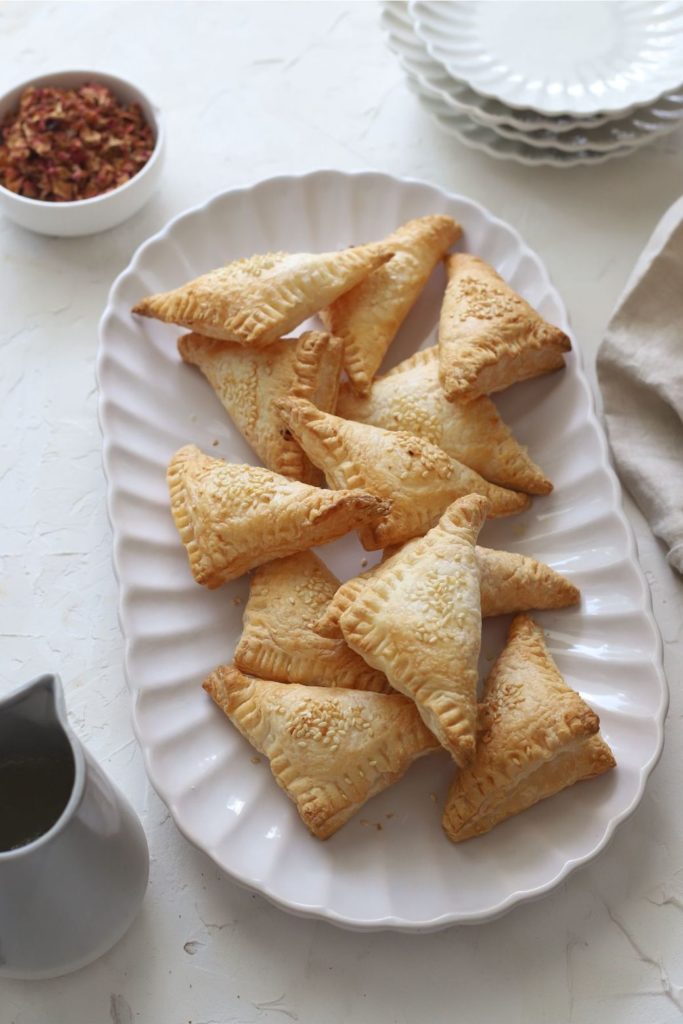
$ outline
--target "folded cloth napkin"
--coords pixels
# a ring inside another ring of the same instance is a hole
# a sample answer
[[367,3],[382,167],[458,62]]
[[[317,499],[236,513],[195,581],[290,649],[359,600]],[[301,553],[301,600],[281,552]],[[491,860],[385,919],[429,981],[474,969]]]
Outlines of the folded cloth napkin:
[[619,475],[650,524],[653,531],[669,547],[668,562],[679,572],[683,572],[683,201],[682,197],[665,214],[641,255],[609,324],[597,358],[597,370],[604,403],[604,413],[611,446]]

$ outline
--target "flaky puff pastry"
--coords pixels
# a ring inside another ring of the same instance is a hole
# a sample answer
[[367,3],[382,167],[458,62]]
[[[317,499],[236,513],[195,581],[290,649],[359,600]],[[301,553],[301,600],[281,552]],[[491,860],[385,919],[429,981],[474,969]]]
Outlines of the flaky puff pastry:
[[490,500],[490,516],[510,515],[523,510],[529,503],[528,496],[493,485],[425,440],[401,431],[388,431],[321,412],[306,400],[286,399],[275,403],[283,419],[313,463],[322,469],[330,488],[359,487],[381,497],[391,498],[392,510],[383,522],[370,524],[358,533],[367,551],[385,547],[425,533],[455,499],[469,493],[482,494]]
[[559,368],[564,365],[563,353],[571,349],[569,338],[558,328],[548,323],[486,263],[475,256],[458,253],[447,258],[448,283],[441,310],[439,333],[440,380],[447,398],[469,400],[504,389],[513,384]]
[[263,468],[225,462],[205,455],[195,445],[188,445],[173,455],[167,472],[172,514],[186,550],[193,575],[198,583],[214,588],[260,564],[333,540],[388,513],[391,503],[359,490],[329,491],[288,479]]
[[437,742],[422,722],[412,702],[399,695],[286,684],[247,677],[232,666],[220,666],[202,685],[251,745],[268,758],[274,778],[296,806],[305,826],[319,839],[328,839],[369,799],[398,780],[414,760],[438,748]]
[[288,477],[310,483],[320,483],[322,474],[307,458],[298,443],[285,431],[273,404],[276,399],[290,395],[309,399],[325,411],[333,411],[337,400],[343,348],[341,341],[327,333],[310,331],[295,339],[282,339],[264,348],[254,348],[193,334],[182,336],[178,342],[178,349],[184,361],[198,367],[206,377],[244,438],[269,469]]
[[337,686],[382,692],[391,690],[385,676],[371,667],[341,639],[324,638],[313,630],[313,624],[320,616],[339,587],[339,580],[312,551],[305,551],[262,565],[251,576],[249,597],[244,611],[243,632],[234,654],[235,665],[243,672],[281,682],[333,687]]
[[542,630],[527,615],[519,615],[511,624],[506,647],[497,660],[486,683],[480,711],[480,730],[474,762],[456,776],[449,794],[443,818],[443,826],[449,838],[457,842],[485,833],[497,824],[578,781],[604,773],[616,764],[608,746],[598,734],[600,720],[578,694],[566,684],[546,647]]
[[340,624],[346,642],[370,664],[385,673],[392,687],[413,699],[425,723],[461,767],[471,760],[475,750],[477,667],[481,636],[479,577],[474,550],[477,536],[486,513],[487,499],[471,494],[456,501],[444,514],[436,527],[389,559],[364,586],[353,603],[341,616]]
[[238,260],[208,273],[172,291],[144,298],[133,309],[134,313],[179,325],[202,335],[259,347],[271,344],[335,299],[391,258],[392,253],[377,245],[366,245],[337,252],[317,254],[268,253]]
[[477,472],[486,479],[501,486],[533,494],[549,494],[553,486],[503,421],[492,401],[484,396],[468,402],[446,399],[439,378],[438,348],[434,347],[418,352],[395,367],[385,376],[375,380],[368,395],[360,398],[346,382],[341,388],[336,410],[338,416],[390,430],[402,430],[425,439],[441,448],[449,455]]
[[486,617],[535,610],[564,608],[578,603],[581,597],[579,589],[566,578],[546,564],[529,556],[477,546],[476,554],[479,571],[482,602],[482,615]]
[[361,394],[366,394],[387,350],[438,262],[462,233],[461,226],[445,214],[412,219],[380,243],[395,254],[391,261],[374,271],[320,314],[325,325],[335,334],[343,338],[345,348],[344,365],[353,387]]
[[[580,591],[567,579],[547,565],[528,556],[476,546],[475,553],[480,579],[481,612],[483,618],[531,610],[564,608],[580,601]],[[339,619],[356,598],[366,583],[380,569],[378,564],[368,571],[341,584],[314,625],[314,629],[322,636],[330,638],[342,636]],[[385,551],[385,563],[393,555],[395,548]]]

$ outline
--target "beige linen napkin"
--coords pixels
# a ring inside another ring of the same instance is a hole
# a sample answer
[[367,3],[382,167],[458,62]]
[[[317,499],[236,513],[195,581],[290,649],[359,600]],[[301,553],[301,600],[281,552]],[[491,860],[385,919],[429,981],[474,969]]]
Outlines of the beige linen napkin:
[[619,475],[650,524],[653,531],[669,548],[668,561],[679,572],[683,572],[683,201],[682,197],[665,214],[641,255],[609,324],[597,358],[597,370],[604,403],[604,413],[610,441]]

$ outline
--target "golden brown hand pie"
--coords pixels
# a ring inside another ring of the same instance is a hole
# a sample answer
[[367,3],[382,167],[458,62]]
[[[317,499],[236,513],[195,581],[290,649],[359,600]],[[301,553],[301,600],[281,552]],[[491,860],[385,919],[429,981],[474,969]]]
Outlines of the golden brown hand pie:
[[459,765],[468,764],[475,750],[477,667],[481,636],[479,577],[473,546],[486,513],[487,500],[473,493],[454,502],[428,534],[405,547],[377,570],[339,621],[346,642],[370,664],[384,672],[395,689],[413,698],[422,718]]
[[451,217],[436,214],[409,221],[379,244],[395,254],[390,262],[379,268],[321,312],[322,320],[333,333],[343,338],[345,347],[345,368],[354,388],[361,393],[366,394],[388,348],[438,262],[462,233],[462,229]]
[[306,457],[298,443],[288,434],[272,404],[276,399],[290,395],[309,399],[322,409],[333,412],[337,398],[343,350],[342,341],[326,333],[310,331],[295,339],[283,339],[263,348],[255,348],[193,334],[182,336],[177,343],[183,361],[196,365],[204,373],[240,432],[267,467],[287,477],[310,483],[320,483],[321,474]]
[[[528,556],[476,546],[475,553],[480,579],[481,612],[482,618],[531,610],[564,608],[580,601],[580,592],[571,582],[547,565]],[[344,611],[353,603],[367,581],[379,569],[379,565],[341,584],[313,627],[322,636],[330,638],[342,636],[339,620]],[[390,549],[385,555],[391,556],[395,549]]]
[[443,818],[443,826],[449,838],[456,842],[487,832],[496,824],[576,782],[603,773],[616,764],[608,746],[598,734],[600,720],[579,695],[566,684],[547,649],[542,630],[525,614],[514,619],[509,632],[507,645],[495,663],[486,684],[480,712],[480,732],[474,761],[456,776],[449,794]]
[[447,401],[439,380],[438,348],[434,347],[418,352],[375,381],[367,397],[359,397],[348,383],[342,385],[336,410],[338,416],[390,430],[402,430],[425,439],[438,446],[450,456],[474,470],[486,479],[501,486],[534,494],[549,494],[553,486],[530,457],[526,449],[517,442],[490,399],[482,397],[466,402],[461,400]]
[[310,687],[249,678],[231,666],[220,666],[204,683],[204,688],[248,741],[269,759],[274,779],[294,802],[303,821],[316,838],[326,839],[339,829],[369,799],[398,780],[414,760],[439,747],[422,722],[412,702],[397,694],[382,694],[337,688]]
[[268,253],[238,260],[208,273],[172,291],[144,298],[133,309],[134,313],[176,324],[203,335],[259,347],[271,344],[338,297],[392,257],[392,253],[377,245],[367,245],[338,252],[315,254]]
[[312,625],[321,614],[339,587],[339,581],[313,552],[305,551],[262,565],[251,576],[249,599],[245,608],[243,632],[234,656],[236,666],[243,672],[281,682],[388,692],[390,688],[386,676],[371,667],[341,639],[327,639],[314,632]]
[[447,398],[469,400],[506,388],[512,384],[564,366],[563,353],[571,349],[570,340],[560,329],[549,324],[486,263],[472,255],[458,253],[447,259],[448,283],[442,306],[439,330],[440,379]]
[[378,521],[360,531],[360,539],[366,549],[372,550],[400,543],[429,529],[453,500],[467,493],[480,493],[490,500],[490,515],[496,516],[513,514],[527,508],[529,497],[491,485],[472,470],[453,460],[437,447],[422,439],[399,431],[389,431],[322,413],[306,400],[286,399],[275,403],[285,422],[313,463],[322,469],[331,488],[359,487],[381,497],[391,497],[393,508],[382,524]]
[[192,572],[197,582],[214,588],[258,565],[335,539],[354,529],[362,528],[370,521],[387,514],[391,504],[363,491],[329,491],[288,479],[263,468],[229,463],[207,456],[192,444],[178,450],[171,460],[167,472],[172,514],[187,552]]
[[563,608],[580,602],[580,592],[574,584],[549,566],[529,556],[477,546],[476,553],[479,571],[482,603],[482,615],[487,617],[533,610]]

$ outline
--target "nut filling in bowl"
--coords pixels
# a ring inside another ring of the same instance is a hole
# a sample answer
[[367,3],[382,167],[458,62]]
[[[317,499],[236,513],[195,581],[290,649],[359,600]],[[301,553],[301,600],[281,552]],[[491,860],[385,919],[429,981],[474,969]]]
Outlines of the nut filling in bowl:
[[164,140],[158,111],[141,91],[124,80],[97,72],[78,71],[48,74],[24,83],[0,99],[0,208],[24,228],[52,235],[84,235],[107,229],[132,216],[147,201],[158,184]]
[[71,89],[47,86],[30,86],[22,93],[18,110],[7,115],[0,127],[0,184],[11,191],[29,198],[59,202],[86,199],[109,191],[130,180],[149,161],[154,145],[153,133],[138,103],[122,104],[106,86],[93,82]]

